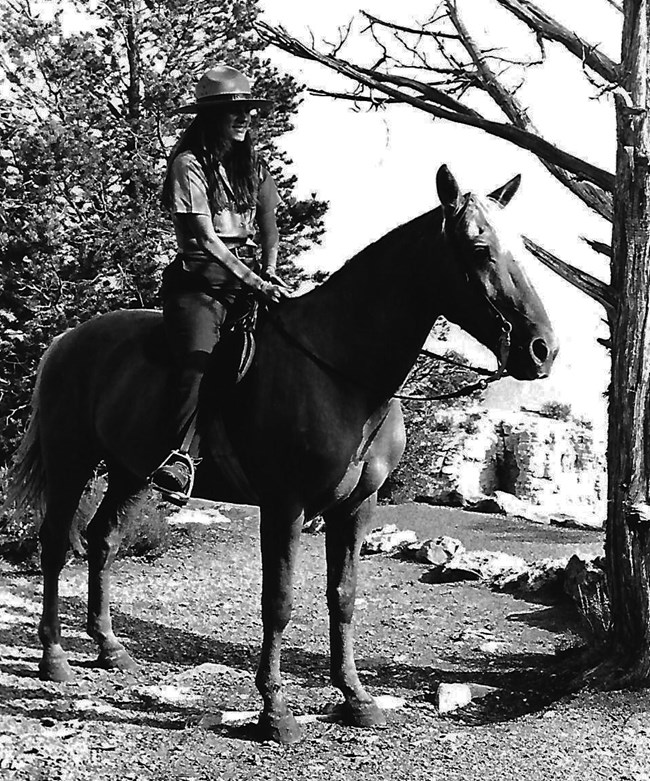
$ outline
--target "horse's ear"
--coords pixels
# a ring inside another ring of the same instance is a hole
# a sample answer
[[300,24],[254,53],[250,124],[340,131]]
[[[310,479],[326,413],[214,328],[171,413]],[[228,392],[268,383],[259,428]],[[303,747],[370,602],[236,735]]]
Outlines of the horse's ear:
[[521,175],[518,174],[501,187],[490,193],[488,197],[504,207],[508,204],[519,188],[521,181]]
[[442,165],[437,172],[436,181],[438,195],[445,212],[455,212],[458,208],[460,201],[460,190],[457,182],[449,170],[446,165]]

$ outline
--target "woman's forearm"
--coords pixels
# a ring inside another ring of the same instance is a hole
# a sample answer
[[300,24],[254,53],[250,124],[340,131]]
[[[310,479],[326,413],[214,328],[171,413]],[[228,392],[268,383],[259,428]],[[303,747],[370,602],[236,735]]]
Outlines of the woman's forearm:
[[202,251],[230,272],[240,281],[247,286],[259,292],[266,283],[254,272],[230,251],[227,246],[214,231],[210,218],[203,215],[188,215],[191,230]]
[[264,213],[258,213],[256,218],[258,223],[261,248],[261,265],[263,270],[269,273],[274,273],[276,269],[279,244],[279,232],[277,227],[275,210],[270,210]]

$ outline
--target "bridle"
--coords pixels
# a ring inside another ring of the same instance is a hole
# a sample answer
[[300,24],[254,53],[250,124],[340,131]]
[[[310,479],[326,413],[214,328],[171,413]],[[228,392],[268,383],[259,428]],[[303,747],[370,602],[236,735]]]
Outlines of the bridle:
[[[439,394],[406,394],[398,393],[394,394],[394,398],[413,401],[432,401],[452,399],[466,396],[478,391],[483,391],[487,389],[488,385],[500,379],[507,374],[506,366],[510,351],[512,325],[505,318],[494,304],[485,296],[487,301],[498,316],[501,326],[501,333],[498,339],[497,348],[497,370],[473,383],[467,384],[453,391]],[[421,350],[419,354],[439,358],[443,356],[435,356],[427,350]]]

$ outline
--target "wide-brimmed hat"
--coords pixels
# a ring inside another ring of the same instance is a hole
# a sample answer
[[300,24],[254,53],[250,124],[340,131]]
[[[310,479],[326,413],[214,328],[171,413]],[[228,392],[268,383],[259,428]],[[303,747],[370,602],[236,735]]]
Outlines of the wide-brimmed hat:
[[205,72],[198,82],[195,89],[195,102],[178,108],[175,113],[196,113],[207,108],[234,106],[251,108],[263,108],[273,105],[270,100],[253,97],[251,93],[250,81],[245,75],[236,69],[226,65],[217,65]]

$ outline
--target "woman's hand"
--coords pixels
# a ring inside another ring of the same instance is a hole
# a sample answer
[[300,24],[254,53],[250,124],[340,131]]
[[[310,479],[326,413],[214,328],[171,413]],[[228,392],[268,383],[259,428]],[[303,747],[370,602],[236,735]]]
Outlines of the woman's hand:
[[278,303],[286,296],[286,289],[274,283],[263,281],[257,292],[262,301],[267,304]]

